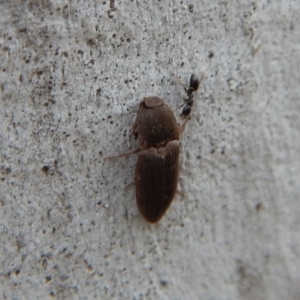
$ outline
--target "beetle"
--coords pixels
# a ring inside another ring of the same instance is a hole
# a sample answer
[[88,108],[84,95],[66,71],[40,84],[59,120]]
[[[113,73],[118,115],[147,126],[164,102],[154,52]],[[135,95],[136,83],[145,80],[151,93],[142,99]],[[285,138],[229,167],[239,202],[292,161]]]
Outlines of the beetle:
[[169,207],[175,195],[177,188],[179,170],[180,136],[184,129],[193,104],[193,94],[199,87],[200,81],[196,75],[192,74],[190,78],[190,86],[185,88],[188,97],[185,101],[185,105],[180,116],[185,119],[182,125],[178,125],[173,112],[170,108],[163,100],[158,97],[153,96],[144,98],[140,104],[136,119],[133,128],[133,135],[139,139],[140,147],[136,152],[138,152],[138,158],[135,169],[136,201],[140,212],[145,219],[150,223],[158,223]]
[[138,158],[135,169],[136,200],[138,208],[145,219],[151,223],[157,223],[162,217],[170,205],[177,189],[178,175],[178,167],[180,147],[179,139],[181,132],[181,128],[177,123],[174,115],[171,109],[158,97],[148,97],[143,99],[140,105],[136,120],[133,126],[133,133],[136,138],[139,138],[140,146],[138,154]]
[[130,153],[122,154],[115,157],[126,156],[137,152],[138,157],[135,169],[136,200],[138,208],[143,217],[150,223],[158,223],[169,207],[175,195],[177,189],[179,170],[180,137],[189,118],[193,104],[193,94],[198,88],[201,80],[193,73],[190,78],[190,86],[183,86],[188,97],[185,101],[181,116],[184,121],[179,126],[173,112],[167,104],[160,98],[155,96],[145,97],[140,104],[136,119],[132,128],[134,137],[139,140],[140,145],[138,149]]

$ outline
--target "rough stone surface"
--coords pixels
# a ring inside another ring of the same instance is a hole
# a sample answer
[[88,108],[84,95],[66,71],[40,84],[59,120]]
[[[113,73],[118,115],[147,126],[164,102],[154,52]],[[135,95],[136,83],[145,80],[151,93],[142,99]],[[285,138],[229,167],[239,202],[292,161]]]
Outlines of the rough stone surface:
[[[300,184],[300,1],[294,1],[99,1],[1,0],[0,5],[0,121],[0,299],[228,299],[265,300],[300,299],[300,207],[299,202]],[[184,92],[181,86],[175,83],[172,76],[176,76],[186,84],[192,72],[205,75],[201,87],[195,97],[196,101],[192,117],[182,137],[180,182],[175,200],[159,225],[149,225],[142,219],[135,204],[134,177],[135,156],[111,160],[103,160],[107,156],[134,150],[139,146],[130,133],[139,103],[144,96],[158,95],[173,109],[182,103]]]

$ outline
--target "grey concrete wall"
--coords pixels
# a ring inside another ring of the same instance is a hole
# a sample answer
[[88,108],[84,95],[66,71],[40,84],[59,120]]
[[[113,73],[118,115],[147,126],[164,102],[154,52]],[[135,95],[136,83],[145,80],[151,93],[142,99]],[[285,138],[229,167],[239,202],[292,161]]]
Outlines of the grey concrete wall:
[[[12,1],[0,1],[0,117],[1,123],[0,140],[0,299],[271,299],[300,299],[300,207],[299,203],[300,161],[300,1],[114,1]],[[192,117],[183,135],[180,160],[181,170],[178,192],[170,208],[158,225],[148,225],[140,215],[135,202],[134,175],[136,156],[104,161],[107,156],[134,150],[139,146],[131,135],[131,128],[140,102],[144,96],[159,95],[172,108],[179,106],[184,98],[184,91],[171,77],[176,76],[186,83],[192,72],[205,75],[201,87],[195,97],[196,102]]]

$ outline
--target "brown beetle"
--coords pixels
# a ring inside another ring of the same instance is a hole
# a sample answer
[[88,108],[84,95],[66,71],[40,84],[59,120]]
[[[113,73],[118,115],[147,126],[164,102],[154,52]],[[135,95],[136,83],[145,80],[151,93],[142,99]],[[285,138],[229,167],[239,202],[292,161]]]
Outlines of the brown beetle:
[[173,199],[177,188],[178,176],[178,166],[180,147],[179,138],[182,130],[177,124],[175,117],[171,109],[158,97],[146,97],[141,103],[133,129],[135,137],[139,137],[140,145],[140,150],[135,170],[136,196],[137,205],[141,213],[146,220],[151,223],[155,223],[159,221],[167,210]]
[[[184,120],[182,125],[178,125],[172,110],[159,97],[146,97],[140,104],[136,120],[133,126],[133,133],[136,139],[138,138],[140,143],[140,148],[130,154],[134,153],[138,153],[138,158],[135,170],[136,197],[137,205],[141,213],[146,220],[151,223],[157,223],[162,217],[170,205],[173,199],[177,189],[178,177],[179,170],[180,136],[183,131],[191,111],[193,103],[193,93],[198,89],[200,82],[197,76],[192,74],[190,80],[190,86],[184,86],[186,92],[188,97],[185,101],[185,105],[182,111],[181,116]],[[124,154],[118,157],[129,155]]]
[[190,114],[193,103],[193,93],[198,89],[200,82],[197,76],[192,74],[190,80],[190,86],[184,88],[189,98],[185,100],[186,104],[182,111],[181,115],[185,120],[181,127],[179,126],[171,109],[159,97],[148,97],[144,98],[140,105],[136,120],[133,126],[133,133],[136,138],[139,138],[140,145],[138,158],[135,170],[136,198],[138,207],[141,213],[146,220],[151,223],[157,223],[162,217],[170,205],[173,199],[177,189],[178,177],[179,170],[180,136],[184,128]]

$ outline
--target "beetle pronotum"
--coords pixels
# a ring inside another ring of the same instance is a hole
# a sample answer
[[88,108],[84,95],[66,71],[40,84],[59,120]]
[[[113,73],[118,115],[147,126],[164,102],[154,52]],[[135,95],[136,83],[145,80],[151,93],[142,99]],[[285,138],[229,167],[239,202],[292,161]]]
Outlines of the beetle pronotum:
[[138,153],[138,158],[135,170],[136,197],[137,205],[141,213],[146,220],[151,223],[157,223],[162,217],[170,205],[175,195],[177,188],[179,168],[180,136],[183,131],[190,114],[193,103],[193,94],[199,87],[200,81],[196,75],[192,74],[190,80],[190,86],[184,87],[188,97],[185,101],[185,105],[182,111],[181,116],[184,120],[182,125],[178,125],[172,110],[159,97],[146,97],[140,104],[136,119],[133,128],[133,133],[136,139],[138,138],[140,143],[140,148],[132,153]]

